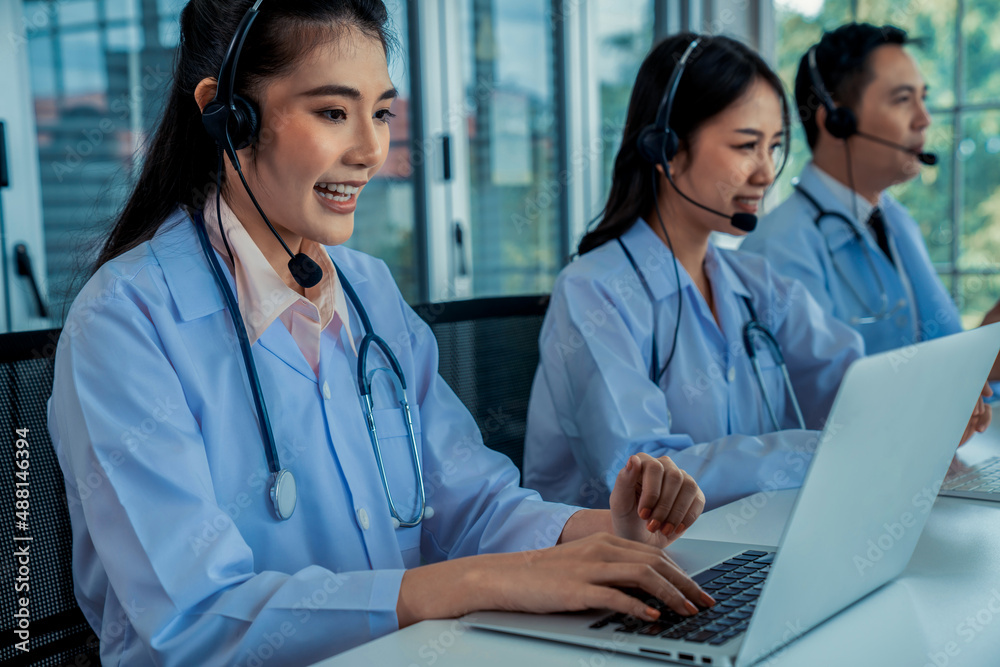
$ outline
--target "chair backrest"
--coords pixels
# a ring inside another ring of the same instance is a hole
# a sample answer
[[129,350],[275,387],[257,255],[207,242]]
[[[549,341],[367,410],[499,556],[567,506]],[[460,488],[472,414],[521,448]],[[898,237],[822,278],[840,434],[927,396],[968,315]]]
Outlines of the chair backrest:
[[522,296],[479,299],[420,305],[414,308],[430,326],[437,340],[440,353],[439,371],[476,419],[486,445],[506,455],[522,470],[525,429],[529,395],[538,360],[538,336],[548,303],[548,296]]
[[[0,514],[0,539],[3,543],[3,565],[0,569],[0,664],[50,667],[100,665],[98,640],[84,617],[74,598],[72,575],[72,536],[63,476],[47,430],[46,405],[52,391],[54,354],[60,330],[49,330],[0,335],[0,455],[3,461],[2,496],[8,504]],[[26,598],[27,608],[19,603]]]

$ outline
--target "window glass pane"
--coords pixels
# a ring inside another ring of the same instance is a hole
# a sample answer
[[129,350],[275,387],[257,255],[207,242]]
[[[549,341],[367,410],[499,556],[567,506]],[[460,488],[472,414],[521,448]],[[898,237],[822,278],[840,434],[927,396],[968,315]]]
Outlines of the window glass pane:
[[965,269],[995,268],[1000,266],[1000,183],[997,178],[996,166],[1000,161],[1000,109],[982,112],[970,113],[963,118],[963,138],[958,145],[958,157],[962,161],[963,173],[961,243],[960,268]]
[[475,297],[504,294],[548,292],[562,263],[559,257],[559,194],[561,186],[557,178],[557,113],[555,107],[552,64],[553,42],[549,0],[466,0],[461,4],[465,29],[463,49],[465,108],[469,110],[471,239],[474,262],[472,291]]
[[64,0],[58,4],[58,21],[61,28],[82,24],[92,24],[96,22],[97,16],[96,9],[97,11],[96,3],[91,0],[74,0],[68,1]]
[[953,202],[952,189],[954,158],[951,148],[953,144],[953,113],[933,114],[931,127],[927,131],[926,150],[937,154],[939,161],[936,166],[922,166],[917,177],[892,189],[892,194],[898,198],[920,225],[932,262],[939,264],[951,263],[951,249],[953,240],[952,213]]
[[975,103],[990,102],[1000,103],[1000,69],[996,65],[1000,56],[1000,15],[998,15],[996,0],[964,0],[965,14],[962,26],[962,33],[965,44],[963,53],[965,68],[963,80],[966,90],[965,100]]
[[622,139],[629,100],[634,82],[642,61],[652,46],[654,13],[652,0],[639,0],[625,5],[617,0],[596,0],[597,4],[594,44],[592,53],[599,55],[592,60],[598,79],[602,142],[603,146],[602,196],[593,202],[599,206],[604,204],[610,184],[613,165]]
[[105,13],[108,20],[136,19],[138,14],[137,4],[137,0],[105,0]]
[[82,33],[76,32],[61,35],[58,41],[60,50],[59,57],[61,64],[61,86],[64,94],[78,96],[95,94],[107,87],[107,68],[97,31],[88,31]]
[[966,275],[961,278],[961,297],[959,301],[959,305],[962,318],[963,327],[967,329],[980,325],[984,316],[994,305],[1000,292],[1000,276],[994,275]]
[[391,120],[389,154],[383,167],[367,186],[358,201],[353,234],[347,245],[379,257],[387,263],[405,298],[412,303],[419,299],[419,280],[414,235],[416,215],[411,150],[410,82],[407,64],[409,53],[405,0],[387,0],[386,5],[390,12],[394,31],[399,42],[399,51],[390,56],[390,76],[399,93],[391,108],[396,117]]
[[160,16],[178,16],[183,8],[188,2],[188,0],[157,0],[157,6]]
[[106,32],[106,43],[109,52],[122,52],[127,53],[139,51],[143,48],[143,35],[136,24],[132,24],[117,28],[109,28]]
[[30,39],[29,44],[29,60],[32,70],[32,84],[36,98],[40,95],[50,98],[55,97],[57,86],[54,64],[53,39],[47,36],[41,36]]
[[[831,30],[842,24],[851,20],[851,0],[775,0],[775,15],[777,23],[777,33],[775,49],[779,74],[785,86],[792,109],[797,107],[794,97],[794,82],[800,60],[812,45],[818,42],[825,30]],[[784,170],[775,184],[771,199],[776,202],[784,200],[791,192],[791,180],[798,175],[811,156],[798,113],[792,112],[793,129],[791,150]]]
[[933,109],[955,105],[955,24],[957,12],[957,0],[937,0],[930,2],[923,0],[858,0],[858,20],[878,25],[891,24],[906,30],[908,37],[921,40],[923,45],[912,48],[928,87],[928,103]]

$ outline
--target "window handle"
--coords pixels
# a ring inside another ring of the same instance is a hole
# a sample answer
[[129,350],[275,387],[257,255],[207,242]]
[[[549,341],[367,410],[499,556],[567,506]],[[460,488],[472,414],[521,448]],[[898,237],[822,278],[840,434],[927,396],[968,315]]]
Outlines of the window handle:
[[9,187],[9,174],[7,166],[7,160],[5,140],[5,130],[4,123],[0,120],[0,187]]
[[442,175],[444,181],[451,181],[451,137],[447,134],[441,135],[441,141],[443,160],[443,171]]
[[454,227],[454,239],[457,255],[457,268],[456,272],[458,276],[466,276],[468,273],[466,262],[466,254],[464,246],[464,235],[461,221],[456,221]]
[[23,243],[19,243],[14,247],[16,259],[17,274],[28,279],[31,285],[36,301],[38,307],[39,315],[44,318],[48,317],[47,310],[36,280],[26,245]]

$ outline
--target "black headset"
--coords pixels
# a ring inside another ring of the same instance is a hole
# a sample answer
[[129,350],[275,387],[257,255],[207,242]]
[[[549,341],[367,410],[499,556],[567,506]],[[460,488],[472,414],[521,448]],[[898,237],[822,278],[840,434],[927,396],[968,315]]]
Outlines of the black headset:
[[[293,279],[302,287],[309,288],[319,283],[323,275],[322,269],[305,253],[293,254],[272,225],[255,198],[244,176],[236,151],[246,148],[257,140],[260,130],[260,113],[256,104],[248,98],[235,93],[236,74],[237,66],[242,49],[263,0],[256,0],[243,17],[228,47],[219,72],[215,97],[202,109],[202,121],[207,133],[218,144],[220,151],[217,188],[217,212],[219,207],[218,199],[221,195],[222,152],[228,155],[254,205],[269,228],[291,258],[288,264]],[[223,240],[232,258],[224,233]],[[221,229],[221,215],[218,221]]]
[[255,103],[248,99],[235,93],[236,67],[245,41],[263,0],[257,0],[243,17],[227,50],[218,77],[215,97],[202,109],[202,121],[207,132],[228,155],[236,168],[240,169],[239,161],[235,151],[248,147],[256,140],[260,130],[259,111]]
[[820,97],[820,102],[826,110],[825,128],[832,136],[838,139],[846,139],[858,133],[856,115],[850,108],[836,105],[825,86],[816,61],[816,50],[818,45],[813,45],[807,53],[807,60],[810,76],[814,89]]
[[641,130],[637,141],[640,154],[648,161],[656,165],[660,165],[669,173],[669,163],[679,152],[679,137],[669,124],[674,98],[682,75],[690,56],[700,43],[701,38],[696,38],[688,46],[678,61],[664,90],[657,112],[654,123],[646,126]]

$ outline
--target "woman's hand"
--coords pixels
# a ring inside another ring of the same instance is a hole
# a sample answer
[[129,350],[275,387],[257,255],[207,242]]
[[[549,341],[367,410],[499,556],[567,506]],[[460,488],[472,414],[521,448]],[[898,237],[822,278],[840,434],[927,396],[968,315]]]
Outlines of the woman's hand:
[[986,397],[992,396],[992,390],[987,382],[980,397],[977,402],[971,417],[960,441],[959,446],[964,444],[977,432],[984,432],[988,427],[991,422],[992,414],[991,407],[985,404],[984,399]]
[[700,515],[705,505],[705,497],[691,476],[676,466],[669,457],[654,458],[643,452],[630,457],[626,465],[619,473],[610,497],[610,505],[613,531],[615,535],[661,548],[666,546],[679,537]]
[[403,577],[397,610],[400,627],[429,618],[446,618],[474,611],[494,609],[539,613],[605,609],[626,613],[649,620],[659,619],[660,612],[617,587],[640,588],[661,600],[671,609],[686,617],[699,611],[695,603],[705,608],[715,603],[661,549],[598,531],[583,538],[544,549],[517,553],[474,556],[408,570]]

